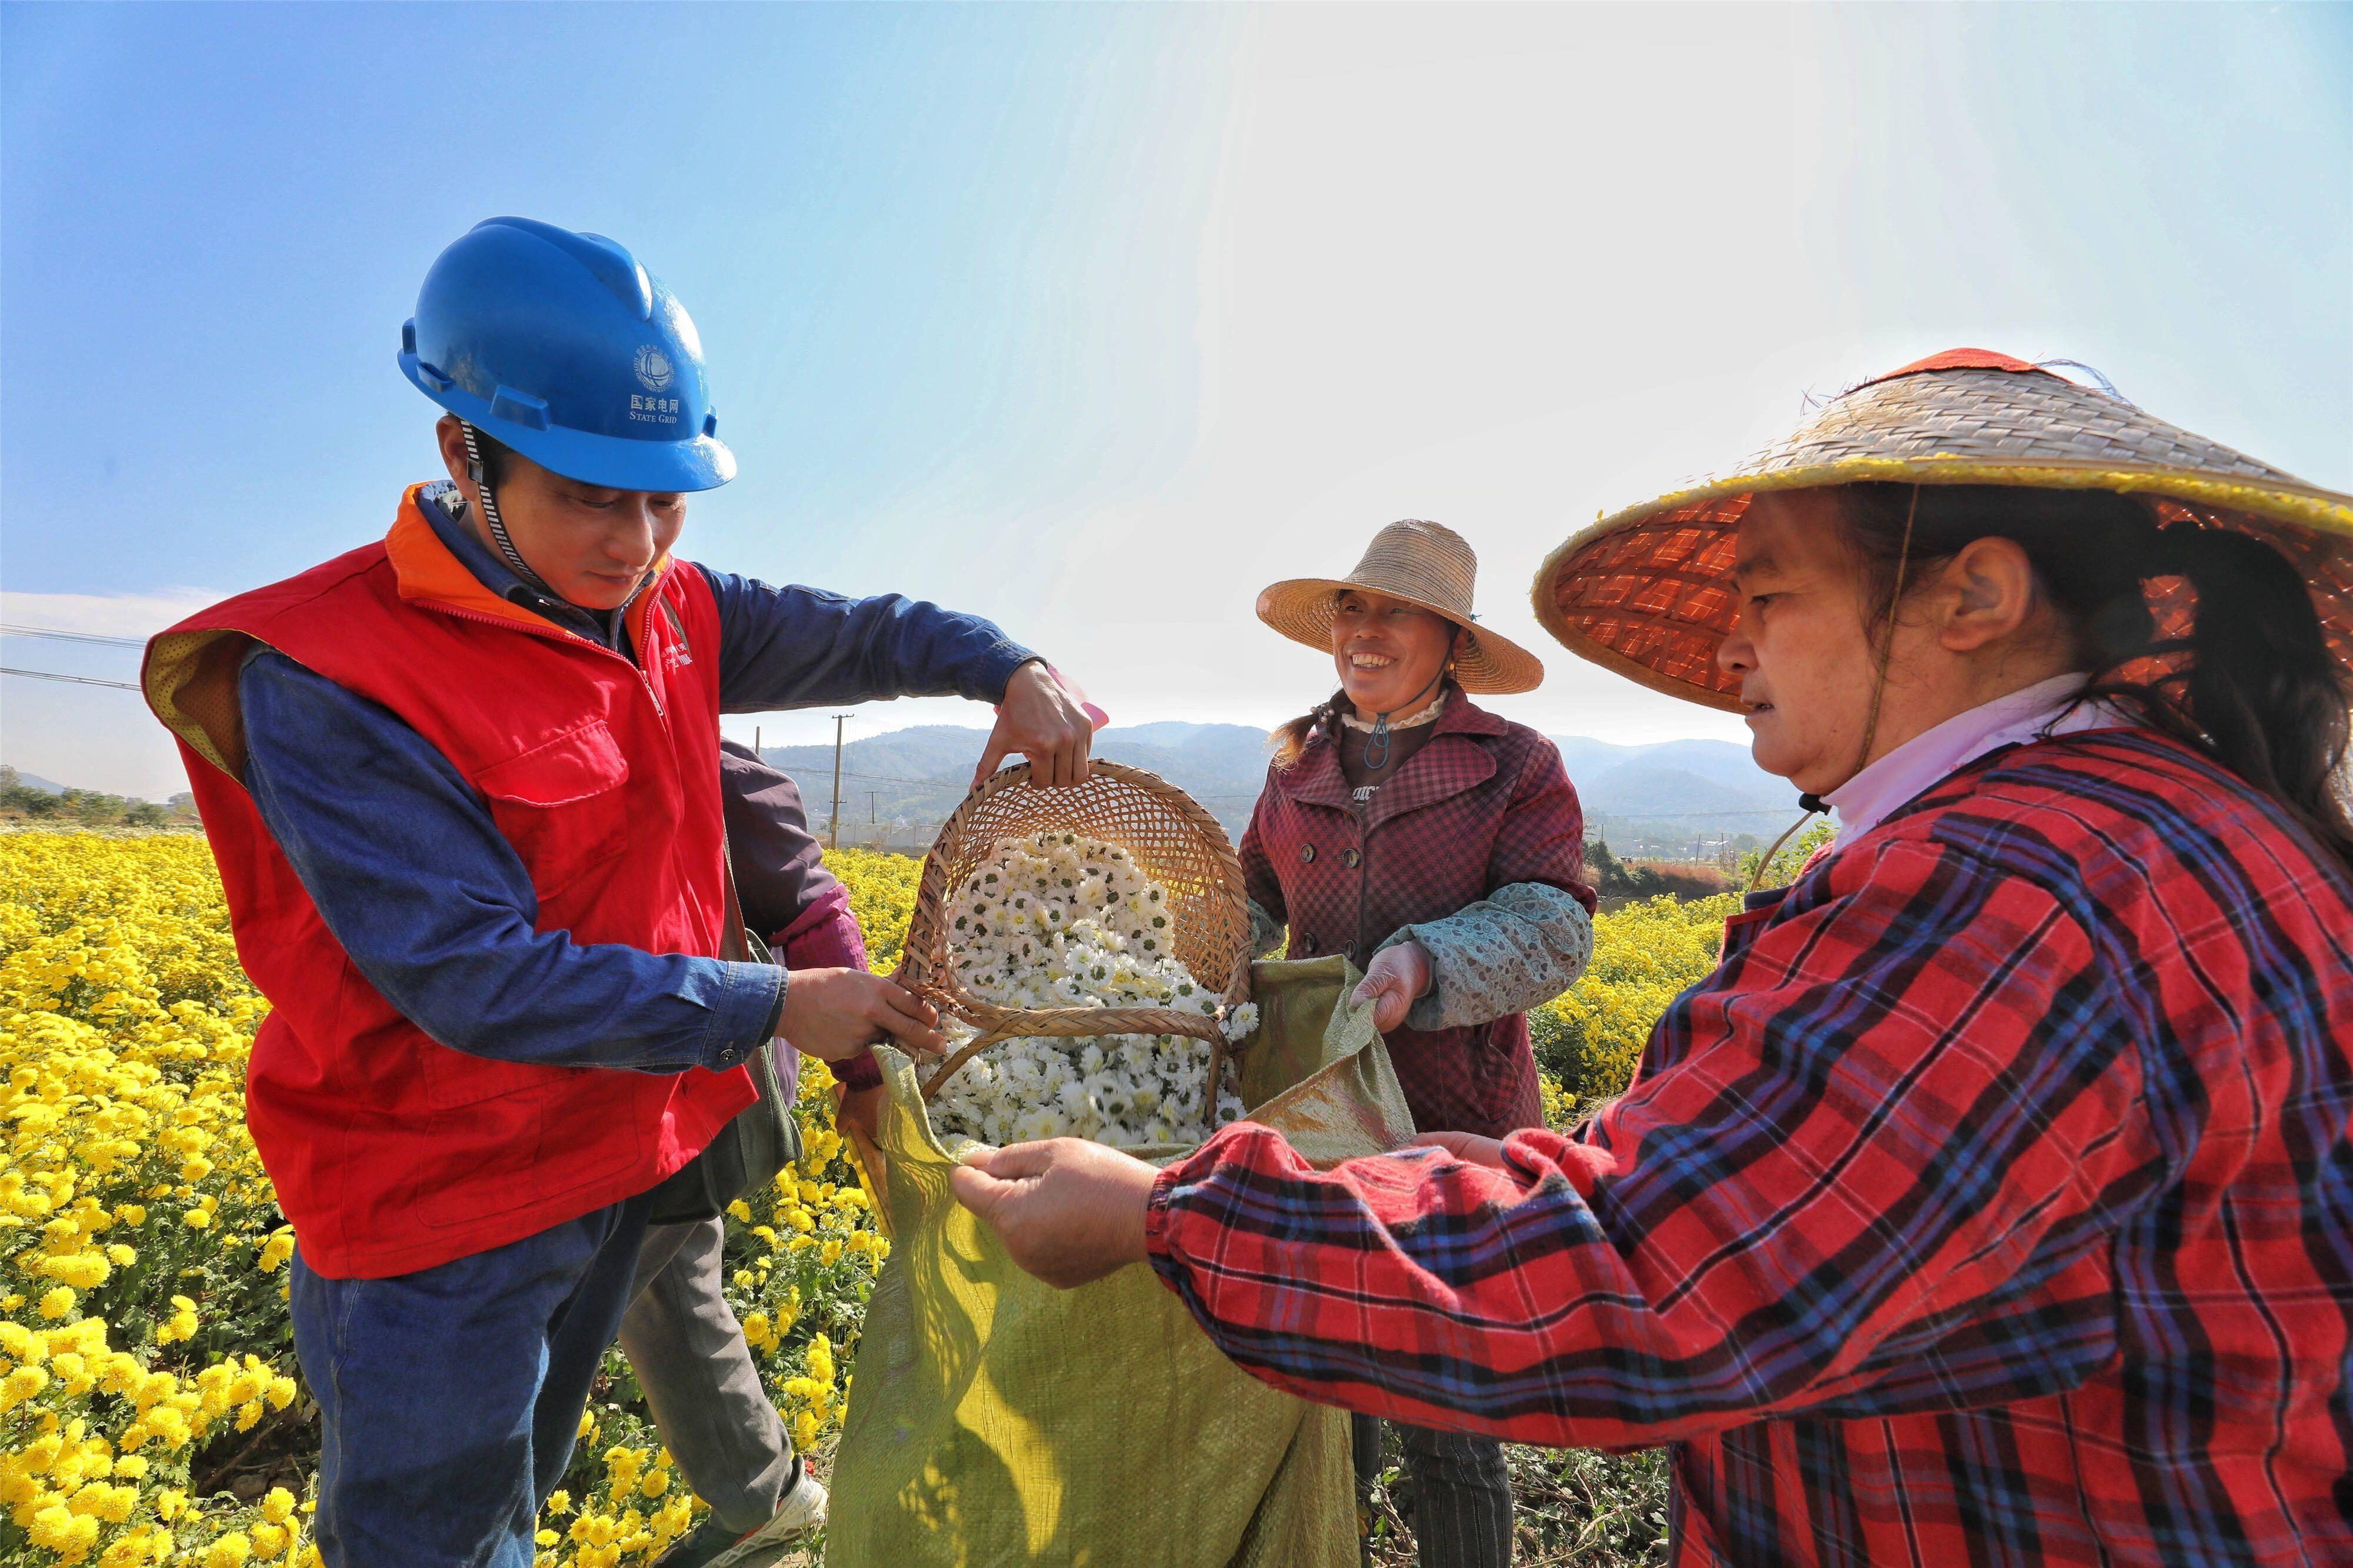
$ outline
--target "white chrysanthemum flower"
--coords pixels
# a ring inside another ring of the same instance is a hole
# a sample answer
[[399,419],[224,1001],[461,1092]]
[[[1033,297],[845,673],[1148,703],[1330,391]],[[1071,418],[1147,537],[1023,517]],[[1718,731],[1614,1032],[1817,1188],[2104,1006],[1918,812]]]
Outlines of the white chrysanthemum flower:
[[1057,1111],[1051,1109],[1039,1108],[1027,1111],[1011,1122],[1008,1131],[1008,1142],[1033,1142],[1065,1135],[1067,1131],[1066,1120]]
[[[1123,848],[1071,832],[1050,830],[999,844],[988,863],[967,875],[955,891],[947,920],[956,973],[973,994],[1002,1005],[1035,1008],[1180,1006],[1216,1017],[1220,1005],[1175,955],[1173,902]],[[1002,1042],[952,1077],[929,1109],[935,1129],[998,1143],[1060,1135],[1089,1137],[1118,1145],[1168,1144],[1199,1135],[1208,1110],[1221,1122],[1240,1114],[1240,1100],[1223,1082],[1209,1097],[1208,1043],[1187,1037],[1124,1035],[1092,1038],[1025,1037]],[[1250,1006],[1219,1020],[1229,1038],[1240,1038],[1257,1024],[1256,1009]],[[957,1047],[974,1037],[962,1026],[950,1032]]]

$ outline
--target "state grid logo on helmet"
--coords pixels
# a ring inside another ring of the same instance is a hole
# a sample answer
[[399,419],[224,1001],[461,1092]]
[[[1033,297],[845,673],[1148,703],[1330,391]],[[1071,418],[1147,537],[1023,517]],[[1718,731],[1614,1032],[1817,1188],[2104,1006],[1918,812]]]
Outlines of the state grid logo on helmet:
[[398,363],[403,374],[438,405],[539,465],[582,483],[658,494],[709,489],[735,477],[736,460],[717,437],[700,342],[685,309],[625,247],[607,237],[506,216],[479,223],[437,257],[420,289],[416,313],[403,328]]

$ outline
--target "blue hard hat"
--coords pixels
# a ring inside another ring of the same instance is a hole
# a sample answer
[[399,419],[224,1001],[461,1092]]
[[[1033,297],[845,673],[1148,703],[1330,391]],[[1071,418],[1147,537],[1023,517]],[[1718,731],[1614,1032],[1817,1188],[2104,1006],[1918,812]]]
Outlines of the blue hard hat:
[[517,216],[482,221],[442,252],[426,276],[414,317],[404,326],[398,363],[407,378],[437,404],[534,462],[580,482],[630,490],[669,492],[711,489],[734,478],[736,460],[716,434],[699,335],[682,305],[624,248],[610,239]]

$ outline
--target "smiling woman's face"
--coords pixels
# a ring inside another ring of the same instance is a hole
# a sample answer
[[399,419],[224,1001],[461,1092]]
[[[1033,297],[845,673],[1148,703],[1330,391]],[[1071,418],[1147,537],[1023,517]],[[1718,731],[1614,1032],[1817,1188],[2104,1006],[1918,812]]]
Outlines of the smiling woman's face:
[[1739,600],[1738,622],[1718,648],[1718,666],[1737,678],[1757,764],[1808,791],[1825,794],[1852,777],[1865,742],[1877,663],[1859,561],[1843,538],[1832,497],[1819,490],[1756,496],[1740,522],[1734,577]]
[[[622,490],[585,484],[561,476],[515,454],[506,457],[494,486],[499,513],[519,553],[561,598],[584,608],[606,612],[624,605],[654,562],[667,552],[683,528],[685,495]],[[443,454],[477,521],[480,516],[480,496],[468,478],[462,438],[454,417],[444,417]]]
[[1349,591],[1339,596],[1331,629],[1335,665],[1344,689],[1361,718],[1371,719],[1383,712],[1404,718],[1403,709],[1425,707],[1436,690],[1436,682],[1451,647],[1455,626],[1444,617],[1398,598],[1368,591]]

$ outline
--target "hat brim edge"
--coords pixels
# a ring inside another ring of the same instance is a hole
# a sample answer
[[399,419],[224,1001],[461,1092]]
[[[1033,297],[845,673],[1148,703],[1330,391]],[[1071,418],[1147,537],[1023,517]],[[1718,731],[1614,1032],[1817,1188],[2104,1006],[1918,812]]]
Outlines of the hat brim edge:
[[[1409,595],[1391,595],[1439,616],[1465,630],[1489,655],[1487,662],[1503,675],[1507,668],[1492,655],[1497,649],[1525,662],[1525,683],[1507,679],[1504,683],[1472,685],[1457,678],[1465,691],[1482,695],[1518,695],[1538,689],[1545,676],[1541,657],[1500,634],[1474,624],[1467,624],[1443,607]],[[1367,591],[1363,584],[1335,579],[1299,578],[1278,581],[1260,592],[1254,610],[1262,623],[1286,638],[1329,655],[1328,637],[1320,639],[1282,623],[1275,615],[1285,600],[1302,600],[1347,591]]]
[[1662,512],[1738,495],[1813,489],[1862,482],[2005,484],[2023,488],[2112,489],[2126,493],[2159,495],[2353,539],[2353,498],[2313,487],[2242,481],[2178,470],[2123,468],[2109,464],[2003,463],[1969,458],[1931,457],[1916,458],[1860,458],[1766,474],[1742,474],[1718,479],[1603,516],[1550,552],[1540,565],[1531,588],[1531,607],[1539,625],[1569,652],[1661,693],[1723,711],[1741,712],[1738,698],[1663,675],[1584,636],[1557,607],[1555,587],[1559,572],[1583,549]]

